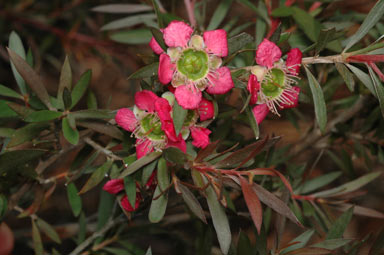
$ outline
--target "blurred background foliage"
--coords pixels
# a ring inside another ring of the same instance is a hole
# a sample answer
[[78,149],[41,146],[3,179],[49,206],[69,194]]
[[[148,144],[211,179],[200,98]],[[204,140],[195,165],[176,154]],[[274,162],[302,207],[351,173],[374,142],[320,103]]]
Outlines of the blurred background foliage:
[[[280,141],[258,155],[254,160],[259,167],[274,167],[288,177],[295,191],[301,198],[289,201],[289,206],[306,229],[299,228],[265,207],[263,227],[260,236],[250,223],[248,211],[239,191],[229,188],[226,195],[234,202],[227,210],[234,239],[230,254],[267,254],[267,250],[281,251],[281,254],[302,254],[289,252],[309,244],[319,243],[326,235],[328,239],[342,238],[348,241],[337,254],[379,254],[383,237],[382,230],[384,214],[382,177],[377,178],[384,161],[384,123],[378,102],[358,79],[346,84],[334,65],[316,65],[311,68],[322,88],[327,106],[328,124],[323,134],[318,131],[314,118],[311,94],[307,79],[299,81],[303,91],[298,109],[285,110],[281,118],[271,116],[260,125],[261,136],[281,136]],[[68,254],[90,236],[110,223],[115,225],[89,243],[95,249],[81,254],[145,254],[150,245],[154,254],[220,254],[212,225],[206,225],[195,217],[191,217],[182,200],[172,193],[166,216],[160,224],[149,224],[147,217],[151,197],[147,193],[141,210],[134,214],[129,222],[124,215],[117,216],[112,223],[108,220],[110,215],[118,215],[114,198],[101,190],[101,186],[78,197],[67,199],[88,181],[89,175],[105,163],[105,157],[96,151],[92,140],[77,148],[71,147],[54,127],[57,133],[45,139],[15,145],[18,150],[33,148],[46,149],[57,152],[64,148],[68,149],[46,168],[43,176],[36,177],[37,155],[30,154],[29,166],[21,165],[23,175],[0,177],[0,190],[9,200],[9,210],[3,219],[13,230],[16,240],[14,254],[38,254],[41,243],[49,254]],[[57,95],[62,67],[67,55],[72,72],[73,86],[92,69],[92,74],[80,101],[73,109],[109,109],[102,114],[113,114],[113,110],[133,105],[133,95],[139,88],[141,81],[127,78],[140,68],[155,61],[156,57],[147,44],[152,36],[149,26],[159,28],[151,1],[122,1],[117,4],[141,4],[137,7],[108,9],[105,5],[118,3],[105,0],[40,1],[32,0],[16,0],[0,2],[0,84],[17,91],[18,87],[10,68],[9,56],[6,49],[12,31],[16,31],[33,60],[33,68],[40,76],[50,95]],[[195,11],[198,29],[215,29],[219,27],[226,29],[230,38],[246,31],[255,38],[244,46],[245,50],[229,61],[229,66],[240,67],[253,64],[255,47],[267,34],[271,16],[283,21],[281,40],[288,39],[281,46],[284,52],[291,47],[299,47],[308,56],[316,56],[318,48],[312,46],[318,39],[297,14],[293,16],[276,8],[269,17],[267,9],[268,5],[275,7],[286,1],[196,0]],[[376,1],[318,1],[321,5],[315,6],[314,1],[297,0],[295,5],[320,23],[323,28],[336,28],[335,35],[340,39],[320,50],[320,55],[327,56],[342,52],[341,42],[356,31]],[[221,147],[227,148],[239,142],[244,146],[254,139],[253,131],[245,124],[244,117],[232,118],[239,107],[240,90],[234,90],[227,101],[219,97],[218,101],[226,105],[219,111],[220,121],[213,124],[212,140],[221,140]],[[97,143],[114,148],[116,136],[124,141],[123,148],[129,148],[133,141],[115,130],[103,131],[79,123],[80,136],[90,128]],[[157,1],[164,23],[176,19],[187,20],[188,15],[183,0]],[[25,125],[5,102],[23,102],[26,98],[12,99],[2,97],[0,101],[1,128],[17,129]],[[354,48],[359,49],[368,46],[384,34],[384,24],[381,19]],[[269,190],[276,190],[283,200],[288,201],[288,195],[281,183],[269,178],[262,177],[255,179]],[[302,198],[309,194],[350,183],[360,177],[364,179],[350,186],[349,194],[343,189],[318,196],[319,200],[313,201]],[[29,104],[37,110],[41,102],[32,94]],[[103,116],[90,123],[108,125],[107,117]],[[10,142],[8,134],[2,134],[3,145]],[[326,254],[318,247],[312,254]],[[358,216],[352,217],[351,204],[357,204],[352,212]],[[357,189],[372,180],[363,190]],[[119,156],[129,156],[128,150]],[[45,155],[45,161],[53,155]],[[18,160],[17,156],[8,160]]]

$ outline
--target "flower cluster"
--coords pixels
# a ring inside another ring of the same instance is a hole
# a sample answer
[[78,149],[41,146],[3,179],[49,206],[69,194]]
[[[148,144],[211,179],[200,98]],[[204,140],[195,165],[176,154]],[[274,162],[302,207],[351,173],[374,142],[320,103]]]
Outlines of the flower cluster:
[[264,39],[262,43],[258,46],[256,53],[256,61],[258,65],[252,68],[247,87],[251,95],[250,104],[258,104],[254,107],[253,111],[256,121],[259,123],[265,118],[269,111],[279,115],[277,108],[283,109],[296,107],[298,103],[298,96],[300,91],[300,87],[294,86],[297,82],[297,77],[299,72],[302,56],[302,54],[300,50],[296,48],[292,49],[288,52],[286,62],[281,59],[282,53],[278,46],[267,39]]
[[212,94],[224,94],[234,87],[229,67],[222,66],[222,57],[228,56],[227,36],[226,31],[222,29],[204,32],[202,36],[193,33],[193,29],[185,23],[180,21],[172,21],[166,28],[162,30],[165,44],[169,47],[165,53],[153,37],[150,43],[150,45],[154,52],[160,55],[158,74],[160,82],[164,84],[171,83],[175,90],[176,101],[185,109],[196,109],[199,105],[202,99],[202,90]]

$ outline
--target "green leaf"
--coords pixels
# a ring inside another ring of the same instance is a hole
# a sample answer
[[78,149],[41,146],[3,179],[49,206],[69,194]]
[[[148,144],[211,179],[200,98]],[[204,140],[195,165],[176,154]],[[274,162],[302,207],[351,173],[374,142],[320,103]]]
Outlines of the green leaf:
[[108,220],[111,216],[113,210],[113,206],[115,202],[115,196],[103,190],[101,190],[100,193],[100,198],[97,213],[98,214],[97,221],[97,230],[100,230],[108,221]]
[[285,6],[281,6],[281,7],[276,8],[272,11],[271,15],[275,17],[288,17],[293,15],[294,14],[294,10],[290,7]]
[[152,0],[153,9],[154,9],[156,14],[159,28],[163,28],[164,27],[164,23],[162,14],[160,10],[156,0]]
[[8,108],[4,107],[5,108],[1,107],[1,113],[4,114],[8,109],[18,114],[15,115],[11,115],[11,116],[15,116],[19,115],[24,118],[35,111],[30,108],[13,102],[7,102],[3,100],[0,100],[0,105],[3,106],[3,104],[10,106]]
[[103,31],[119,29],[123,28],[127,28],[140,24],[152,25],[155,22],[153,21],[156,17],[156,15],[152,13],[148,14],[141,14],[130,16],[113,21],[108,23],[101,27],[102,32]]
[[296,243],[284,249],[281,253],[282,254],[288,253],[288,252],[292,251],[305,247],[308,242],[314,233],[316,231],[312,230],[308,230],[306,231],[289,242],[290,243]]
[[231,244],[231,233],[227,216],[223,208],[219,202],[215,192],[210,185],[206,190],[206,197],[209,209],[212,219],[214,227],[215,228],[218,240],[221,250],[225,255],[228,254],[229,249]]
[[98,6],[92,8],[92,11],[106,13],[135,13],[147,11],[151,11],[152,7],[147,5],[141,4],[107,4]]
[[373,84],[371,79],[369,75],[362,71],[358,68],[352,65],[348,64],[346,64],[347,66],[357,77],[367,88],[372,94],[373,95],[377,98],[376,92]]
[[72,96],[70,90],[68,88],[64,88],[64,90],[62,94],[62,100],[64,109],[67,110],[71,108],[72,104]]
[[149,43],[152,37],[152,34],[150,30],[145,28],[142,28],[138,29],[133,29],[133,30],[117,32],[110,35],[111,40],[121,43],[137,45],[135,44],[145,44]]
[[379,103],[382,115],[384,118],[384,88],[382,84],[371,67],[368,66],[368,68],[372,81]]
[[235,53],[241,49],[246,45],[249,43],[253,42],[253,37],[247,33],[243,32],[244,33],[241,33],[228,39],[228,56],[229,56]]
[[48,223],[40,218],[37,218],[37,225],[50,239],[59,244],[61,243],[60,237],[59,236],[53,227]]
[[49,95],[43,83],[40,78],[34,70],[30,67],[26,61],[15,52],[12,50],[8,48],[8,51],[10,58],[16,69],[25,80],[30,87],[36,94],[39,99],[47,106],[49,110],[53,110],[53,108],[51,104]]
[[382,174],[380,173],[382,172],[373,172],[368,174],[367,174],[358,178],[358,179],[352,181],[344,184],[338,187],[323,191],[312,194],[312,196],[317,197],[329,197],[342,195],[356,190],[367,184],[375,179]]
[[0,194],[0,221],[1,223],[2,219],[5,215],[7,211],[8,207],[8,202],[6,197],[2,194]]
[[297,7],[291,7],[293,11],[294,12],[292,16],[298,25],[299,27],[311,41],[316,42],[319,35],[321,29],[321,25],[320,22],[315,19],[308,13],[302,9],[301,9]]
[[70,206],[71,206],[72,210],[73,213],[75,217],[78,217],[82,209],[82,201],[78,193],[78,191],[74,183],[69,183],[67,186],[67,194]]
[[33,218],[31,218],[32,226],[32,235],[34,250],[36,255],[41,255],[44,253],[43,244],[41,238],[40,232]]
[[253,255],[254,253],[253,248],[247,235],[244,231],[240,231],[239,238],[237,246],[237,254],[246,255]]
[[307,75],[310,88],[312,93],[315,110],[316,119],[318,124],[321,131],[324,132],[326,127],[327,121],[327,113],[326,106],[322,89],[320,85],[316,79],[307,67],[305,67],[305,68]]
[[123,178],[135,172],[144,166],[150,163],[156,159],[161,156],[162,152],[158,152],[154,151],[137,160],[126,168],[120,175],[118,178]]
[[156,41],[159,45],[165,52],[167,51],[167,47],[164,41],[163,34],[159,29],[152,27],[150,27],[151,32]]
[[266,22],[269,22],[269,18],[267,13],[262,11],[251,2],[252,1],[246,0],[237,0],[237,2],[241,3],[247,7],[251,10],[253,11]]
[[310,247],[321,248],[330,250],[334,250],[339,248],[349,243],[352,240],[345,239],[341,239],[341,238],[339,239],[328,239],[322,242],[313,245]]
[[33,112],[34,111],[27,108],[18,104],[12,102],[8,102],[4,100],[0,100],[0,118],[7,118],[18,117],[18,115],[16,111],[9,105],[16,105],[21,107],[19,108],[26,109],[30,110],[29,112]]
[[213,30],[217,29],[226,16],[228,12],[230,7],[231,7],[232,3],[233,0],[222,0],[224,1],[220,1],[220,3],[216,8],[214,13],[207,28],[207,30]]
[[[333,223],[326,236],[326,240],[333,239],[342,238],[344,232],[351,220],[353,215],[354,208],[352,207],[345,212]],[[325,247],[319,247],[322,248],[327,248]]]
[[135,179],[131,176],[127,176],[125,177],[124,178],[124,184],[125,192],[128,198],[129,203],[131,204],[132,208],[135,208],[136,198],[136,184]]
[[5,86],[0,84],[0,95],[2,96],[15,98],[24,100],[23,99],[23,96],[22,96],[13,90]]
[[305,194],[311,192],[324,186],[332,182],[338,178],[338,177],[343,173],[339,171],[337,172],[333,172],[326,174],[320,176],[305,182],[298,190],[299,190],[300,194]]
[[[158,162],[158,167],[157,174],[158,184],[154,193],[153,197],[158,199],[152,201],[149,212],[149,218],[150,222],[155,223],[160,222],[164,216],[166,210],[168,199],[168,193],[166,190],[168,187],[170,183],[169,178],[169,173],[167,167],[166,162],[164,158],[160,158]],[[157,197],[161,194],[163,194],[159,197]]]
[[82,110],[70,113],[71,116],[76,119],[111,119],[115,117],[116,113],[112,111],[108,110],[100,109],[96,109],[98,110]]
[[84,242],[84,239],[85,241],[87,231],[86,226],[87,223],[86,218],[84,212],[81,212],[80,215],[78,223],[79,227],[78,235],[76,240],[78,245]]
[[342,77],[345,82],[346,85],[351,92],[353,92],[354,91],[355,83],[354,79],[352,74],[344,64],[340,63],[335,63],[335,66],[339,73]]
[[200,204],[194,194],[185,186],[180,183],[178,183],[178,186],[181,192],[182,197],[185,202],[189,208],[193,213],[196,216],[205,223],[207,224],[206,218],[203,210]]
[[[12,50],[23,59],[26,59],[26,55],[24,47],[22,42],[18,34],[14,31],[12,31],[9,38],[9,48]],[[17,84],[20,90],[21,94],[25,95],[27,92],[26,85],[24,80],[18,71],[17,71],[15,66],[13,62],[11,62],[11,68]]]
[[31,123],[21,128],[16,130],[13,134],[10,141],[7,146],[9,148],[19,145],[25,142],[30,141],[36,138],[43,130],[48,128],[50,126],[46,123]]
[[79,132],[75,129],[71,127],[68,117],[66,117],[62,119],[62,128],[63,134],[66,140],[70,143],[76,146],[79,140]]
[[384,229],[382,229],[370,248],[369,255],[378,255],[382,254],[381,252],[384,247]]
[[157,62],[156,62],[149,65],[143,67],[129,76],[127,79],[137,79],[148,78],[157,75],[159,63]]
[[14,135],[15,130],[11,128],[1,128],[0,126],[0,137],[4,137],[8,138],[12,137],[13,133]]
[[169,162],[176,164],[182,165],[185,163],[186,159],[186,155],[179,149],[175,147],[170,147],[163,150],[163,155],[165,159]]
[[79,193],[80,194],[82,194],[88,191],[98,185],[105,177],[108,171],[111,167],[113,162],[112,160],[107,160],[106,162],[95,170],[87,181],[82,188]]
[[58,118],[62,116],[63,113],[61,112],[52,111],[48,110],[40,110],[42,111],[37,111],[33,112],[25,117],[24,120],[24,121],[29,122],[41,122],[53,120]]
[[260,136],[259,129],[259,128],[254,115],[250,106],[248,105],[245,109],[246,113],[249,123],[250,126],[254,134],[255,138],[255,139],[259,139],[259,134]]
[[175,101],[173,107],[173,119],[176,135],[178,136],[182,128],[186,117],[188,113],[188,110],[180,106],[176,100]]
[[58,104],[62,110],[64,106],[66,110],[69,107],[65,107],[65,102],[68,97],[67,95],[63,95],[64,90],[67,89],[68,93],[71,89],[72,85],[72,73],[70,65],[68,56],[66,56],[66,57],[61,70],[60,79],[57,96]]
[[315,56],[319,54],[326,46],[328,43],[334,39],[334,36],[336,32],[336,30],[333,26],[332,28],[324,29],[321,30],[317,39],[317,42],[315,48]]
[[84,94],[90,82],[92,74],[92,70],[88,70],[82,74],[79,80],[76,84],[72,91],[71,97],[72,99],[72,104],[70,108],[72,108],[79,102],[81,98]]
[[150,246],[148,249],[149,250],[147,250],[145,255],[152,255],[152,251]]
[[366,35],[374,25],[376,25],[381,18],[384,12],[384,0],[379,0],[375,5],[370,11],[366,17],[356,33],[351,37],[346,40],[346,46],[343,51],[344,52],[345,52]]
[[80,126],[88,128],[93,130],[99,133],[104,134],[119,140],[123,140],[124,135],[123,134],[116,126],[109,125],[105,123],[101,122],[94,122],[87,120],[85,121],[78,121],[76,122],[78,126]]
[[94,93],[90,90],[89,91],[87,95],[87,108],[91,110],[96,110],[98,108],[97,103],[97,99]]

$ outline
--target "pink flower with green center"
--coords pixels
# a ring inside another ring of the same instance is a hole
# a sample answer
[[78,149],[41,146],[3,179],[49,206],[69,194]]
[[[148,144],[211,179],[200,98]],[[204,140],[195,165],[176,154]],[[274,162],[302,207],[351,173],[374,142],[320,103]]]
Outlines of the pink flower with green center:
[[142,157],[153,150],[160,151],[165,148],[170,147],[176,147],[185,152],[186,150],[186,145],[184,140],[181,135],[176,136],[172,117],[171,116],[172,109],[169,103],[165,98],[159,97],[151,91],[143,90],[135,94],[135,105],[133,111],[128,108],[119,109],[115,117],[116,123],[124,129],[132,133],[132,135],[136,137],[136,154],[138,159]]
[[253,110],[256,120],[259,123],[265,118],[269,111],[279,115],[277,108],[282,109],[297,107],[298,102],[298,96],[301,88],[293,85],[297,84],[297,80],[301,62],[302,54],[300,50],[296,48],[290,50],[287,55],[287,60],[283,61],[281,58],[282,53],[278,46],[272,42],[266,39],[265,38],[256,51],[256,61],[259,66],[254,66],[251,70],[251,74],[249,78],[247,87],[251,95],[250,104],[257,104]]
[[206,90],[209,94],[224,94],[234,87],[229,67],[221,67],[222,61],[221,57],[226,57],[228,53],[227,36],[226,31],[221,29],[204,32],[202,36],[193,33],[193,29],[185,23],[180,21],[172,21],[166,28],[162,30],[165,43],[168,47],[167,52],[163,51],[154,38],[151,39],[150,45],[155,53],[160,54],[160,58],[158,72],[159,79],[162,84],[166,84],[170,83],[176,88],[175,95],[177,101],[184,109],[197,109],[202,99],[202,91]]

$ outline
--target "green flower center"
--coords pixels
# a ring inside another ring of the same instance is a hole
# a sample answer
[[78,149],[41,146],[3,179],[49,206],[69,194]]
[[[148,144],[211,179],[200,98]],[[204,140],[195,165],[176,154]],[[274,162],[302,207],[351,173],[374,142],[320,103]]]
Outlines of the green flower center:
[[149,114],[143,118],[140,122],[141,126],[141,135],[146,137],[152,140],[164,140],[165,133],[164,132],[161,128],[161,124],[160,120],[156,116],[152,114]]
[[207,74],[209,70],[208,60],[208,56],[206,52],[192,49],[188,49],[186,50],[185,50],[180,58],[177,62],[177,67],[178,71],[182,73],[184,75],[189,79],[194,81],[205,77]]
[[274,98],[280,96],[284,89],[285,78],[285,74],[281,69],[273,68],[266,76],[262,82],[261,86],[262,92],[265,96]]

